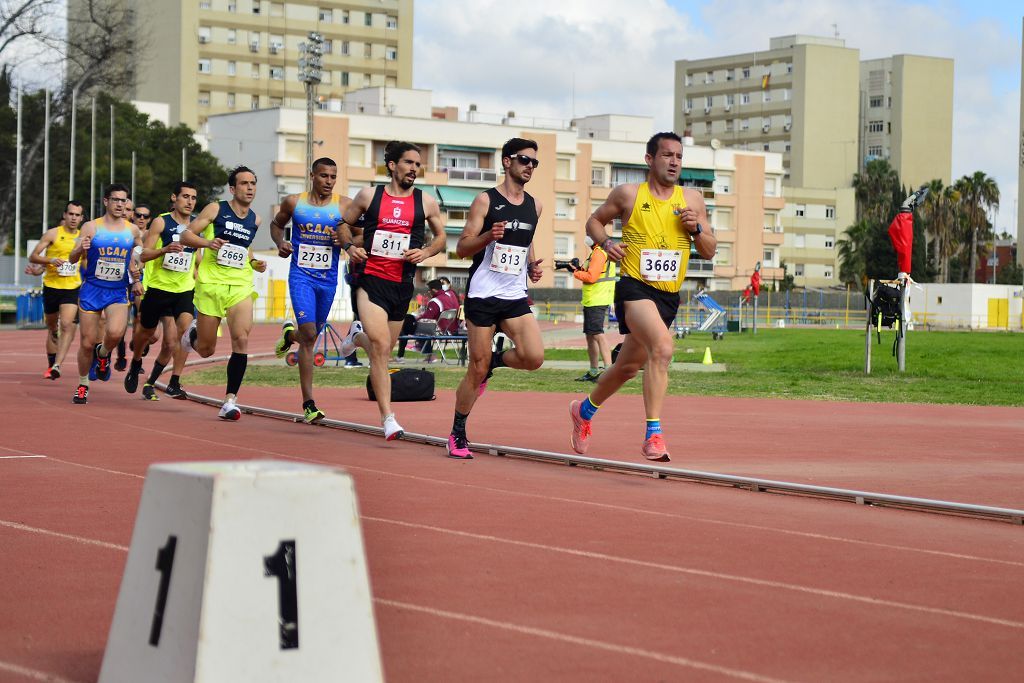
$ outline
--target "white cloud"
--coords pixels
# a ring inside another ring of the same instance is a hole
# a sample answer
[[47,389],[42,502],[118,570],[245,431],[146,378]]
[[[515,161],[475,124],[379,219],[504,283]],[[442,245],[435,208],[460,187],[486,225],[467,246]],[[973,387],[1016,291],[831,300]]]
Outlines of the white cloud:
[[[1019,112],[1020,24],[993,18],[970,19],[951,2],[908,2],[872,0],[861,2],[779,0],[766,6],[763,0],[714,0],[684,12],[661,0],[637,0],[627,3],[614,0],[510,1],[419,0],[416,4],[415,86],[433,90],[435,104],[455,105],[464,110],[474,102],[482,112],[567,120],[574,114],[624,113],[653,116],[656,129],[671,127],[674,61],[769,49],[770,37],[794,34],[833,35],[833,23],[848,46],[859,49],[863,60],[904,53],[954,58],[955,62],[953,178],[981,169],[998,180],[1004,201],[996,227],[1014,232],[1016,219],[1012,214],[1017,191],[1017,125]],[[575,78],[575,111],[571,92]]]

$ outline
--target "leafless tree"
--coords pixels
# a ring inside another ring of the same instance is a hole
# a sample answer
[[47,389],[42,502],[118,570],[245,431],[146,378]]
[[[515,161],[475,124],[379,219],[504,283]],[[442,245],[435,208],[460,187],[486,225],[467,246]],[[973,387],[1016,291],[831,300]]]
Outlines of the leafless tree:
[[0,57],[18,41],[44,38],[50,29],[52,17],[57,7],[57,0],[0,0]]

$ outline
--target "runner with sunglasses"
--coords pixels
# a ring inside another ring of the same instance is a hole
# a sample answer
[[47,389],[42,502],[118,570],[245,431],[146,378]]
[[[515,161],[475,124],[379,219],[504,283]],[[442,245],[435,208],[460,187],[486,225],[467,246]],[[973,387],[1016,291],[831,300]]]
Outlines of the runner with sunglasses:
[[[674,133],[658,133],[647,142],[645,158],[649,171],[646,183],[618,185],[587,221],[587,233],[621,268],[621,278],[616,284],[614,305],[620,331],[626,337],[613,364],[599,377],[592,393],[582,401],[572,401],[569,408],[572,424],[571,445],[577,453],[586,453],[591,432],[591,422],[600,407],[627,381],[643,370],[643,393],[646,415],[646,431],[641,453],[648,460],[665,462],[671,458],[661,432],[660,415],[668,385],[668,371],[674,351],[673,335],[669,331],[679,307],[679,292],[687,267],[692,244],[703,259],[713,259],[718,241],[704,226],[708,225],[707,211],[700,190],[678,186],[683,149],[680,137]],[[611,238],[605,227],[615,219],[622,220],[622,243],[617,243]]]
[[[505,177],[502,184],[475,197],[456,249],[459,258],[472,258],[464,307],[467,326],[469,362],[466,373],[457,390],[454,420],[447,446],[449,458],[471,459],[466,430],[467,417],[495,369],[499,367],[533,370],[540,368],[544,357],[544,348],[540,330],[527,300],[527,277],[534,283],[541,279],[540,260],[534,260],[532,243],[543,206],[524,189],[539,164],[537,142],[514,137],[503,145],[501,156]],[[501,352],[492,352],[492,340],[498,328],[514,341],[514,348]]]

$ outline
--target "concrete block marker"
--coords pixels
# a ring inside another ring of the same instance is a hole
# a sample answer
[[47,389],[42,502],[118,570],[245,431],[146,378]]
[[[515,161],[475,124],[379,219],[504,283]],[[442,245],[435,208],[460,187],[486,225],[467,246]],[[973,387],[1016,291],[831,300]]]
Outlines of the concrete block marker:
[[99,679],[100,683],[171,683],[373,681],[383,680],[371,595],[353,482],[347,473],[333,468],[275,461],[234,461],[152,465],[147,474]]

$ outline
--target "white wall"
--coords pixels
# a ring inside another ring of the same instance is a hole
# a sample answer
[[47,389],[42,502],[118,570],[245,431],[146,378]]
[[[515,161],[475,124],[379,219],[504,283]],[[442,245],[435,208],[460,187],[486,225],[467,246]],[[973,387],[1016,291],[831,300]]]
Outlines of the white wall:
[[922,284],[911,287],[907,301],[914,323],[927,323],[940,327],[953,327],[983,329],[989,329],[989,299],[1006,299],[1008,303],[1008,329],[1022,330],[1022,304],[1024,300],[1024,287],[1016,285],[964,284]]

